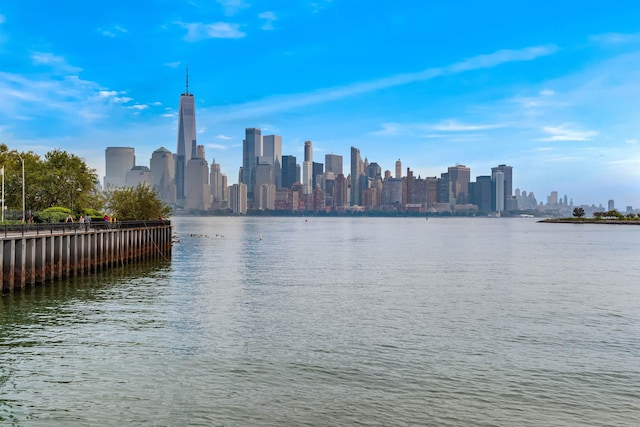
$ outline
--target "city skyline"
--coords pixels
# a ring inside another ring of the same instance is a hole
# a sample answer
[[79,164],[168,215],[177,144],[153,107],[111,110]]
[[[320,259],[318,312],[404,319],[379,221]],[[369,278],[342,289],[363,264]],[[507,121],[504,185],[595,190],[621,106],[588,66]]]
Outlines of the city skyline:
[[[0,143],[40,155],[59,147],[83,157],[101,178],[105,174],[104,149],[115,146],[135,147],[137,165],[148,165],[154,151],[164,146],[173,152],[177,138],[180,93],[184,93],[186,64],[197,111],[197,142],[206,148],[207,161],[216,160],[232,184],[237,182],[245,127],[282,137],[282,153],[304,159],[304,141],[313,141],[314,156],[322,160],[325,154],[343,155],[347,168],[351,146],[359,148],[363,157],[391,171],[398,157],[418,176],[437,176],[453,164],[470,166],[472,179],[503,163],[515,167],[514,187],[534,192],[540,200],[552,191],[570,195],[577,204],[605,204],[613,198],[619,208],[640,205],[640,136],[634,125],[637,108],[633,101],[640,93],[637,76],[640,56],[636,51],[640,40],[633,18],[639,6],[624,1],[615,8],[599,8],[597,2],[525,3],[507,9],[505,2],[422,5],[406,2],[360,8],[340,2],[320,1],[292,6],[283,2],[197,1],[157,2],[152,8],[116,1],[109,10],[93,14],[90,5],[72,1],[59,5],[37,2],[40,13],[33,15],[33,3],[14,2],[0,6],[0,87],[4,95],[0,102]],[[58,28],[62,18],[75,22],[61,33]]]

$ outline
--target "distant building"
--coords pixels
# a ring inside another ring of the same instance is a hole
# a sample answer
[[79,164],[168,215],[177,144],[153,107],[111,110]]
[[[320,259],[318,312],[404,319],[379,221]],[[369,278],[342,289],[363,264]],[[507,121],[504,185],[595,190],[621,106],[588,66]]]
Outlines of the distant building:
[[154,189],[164,203],[171,204],[176,202],[175,163],[175,155],[165,148],[161,147],[153,152],[150,161],[150,170],[153,177],[153,185]]
[[243,141],[243,162],[240,182],[247,186],[247,195],[248,203],[253,202],[253,195],[255,184],[255,170],[258,163],[258,157],[262,157],[262,139],[261,130],[256,128],[245,128],[245,138]]
[[457,165],[448,168],[448,172],[451,185],[452,196],[457,204],[467,204],[469,200],[468,189],[470,181],[470,169],[464,165]]
[[114,187],[117,188],[124,187],[127,174],[135,165],[135,150],[131,147],[107,147],[105,151],[105,167],[104,188]]
[[136,187],[140,184],[144,184],[149,186],[149,187],[153,188],[153,178],[151,172],[149,168],[145,166],[134,166],[131,170],[127,172],[125,182],[125,187]]
[[244,215],[247,211],[247,186],[242,183],[234,184],[229,187],[229,206],[233,213]]
[[282,187],[289,189],[297,182],[296,161],[296,157],[289,155],[282,155]]
[[184,208],[200,211],[210,209],[211,205],[211,190],[209,184],[209,168],[208,163],[204,158],[194,157],[188,161],[185,176],[185,184],[187,191]]
[[269,160],[274,169],[274,174],[275,184],[277,188],[282,188],[282,137],[278,135],[265,135],[263,138],[263,149],[262,156]]
[[325,171],[333,173],[336,176],[343,173],[343,157],[339,155],[331,154],[325,154]]
[[360,150],[357,148],[352,146],[351,149],[351,206],[358,206],[362,205],[362,195],[360,179],[361,173],[361,168],[362,160],[360,154]]
[[195,108],[194,95],[189,93],[188,82],[188,68],[187,66],[186,77],[186,87],[185,91],[180,97],[178,119],[178,134],[177,139],[176,168],[175,175],[177,199],[182,200],[186,197],[185,176],[185,171],[187,163],[190,159],[196,155],[196,131]]
[[614,200],[608,200],[608,211],[611,211],[615,209],[615,207]]

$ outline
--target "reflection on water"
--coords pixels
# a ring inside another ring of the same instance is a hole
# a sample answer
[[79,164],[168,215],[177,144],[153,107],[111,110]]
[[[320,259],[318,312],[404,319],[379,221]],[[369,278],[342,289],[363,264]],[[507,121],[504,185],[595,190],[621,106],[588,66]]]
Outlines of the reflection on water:
[[640,234],[636,228],[538,224],[531,220],[341,218],[175,218],[176,243],[171,263],[138,265],[33,288],[0,299],[0,423],[35,425],[370,425],[626,425],[635,426],[640,409],[640,318],[638,314],[640,266],[635,261]]

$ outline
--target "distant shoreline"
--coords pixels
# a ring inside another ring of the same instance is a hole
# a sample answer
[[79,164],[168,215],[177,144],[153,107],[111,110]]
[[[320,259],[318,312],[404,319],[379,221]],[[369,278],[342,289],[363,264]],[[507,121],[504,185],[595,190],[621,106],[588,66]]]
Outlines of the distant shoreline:
[[588,219],[580,218],[581,219],[573,218],[549,218],[537,222],[548,223],[559,223],[582,224],[602,224],[625,225],[640,225],[640,220],[628,220],[606,219],[586,218]]

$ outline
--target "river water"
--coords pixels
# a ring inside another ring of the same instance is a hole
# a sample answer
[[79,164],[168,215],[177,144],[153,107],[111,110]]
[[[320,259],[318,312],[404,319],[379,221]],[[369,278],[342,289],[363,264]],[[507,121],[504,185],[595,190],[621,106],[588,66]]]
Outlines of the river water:
[[217,218],[174,217],[175,244],[171,261],[133,266],[38,287],[2,297],[0,307],[0,424],[45,426],[198,425],[254,426],[259,425],[635,426],[640,425],[640,226],[541,224],[531,219],[447,218]]

